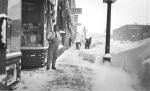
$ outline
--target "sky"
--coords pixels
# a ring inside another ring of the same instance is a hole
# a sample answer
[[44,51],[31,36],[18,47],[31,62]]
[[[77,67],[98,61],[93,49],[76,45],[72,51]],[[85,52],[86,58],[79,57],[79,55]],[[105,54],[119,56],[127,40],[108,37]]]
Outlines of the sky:
[[[150,0],[117,0],[116,2],[112,4],[111,24],[111,33],[112,31],[112,30],[120,27],[127,24],[135,24],[135,23],[144,25],[148,23],[150,26]],[[76,2],[76,8],[82,8],[82,14],[79,14],[78,22],[83,24],[77,28],[80,33],[82,31],[84,26],[86,26],[88,30],[88,33],[105,33],[106,27],[107,8],[107,4],[102,2],[104,1],[102,0],[75,0]]]

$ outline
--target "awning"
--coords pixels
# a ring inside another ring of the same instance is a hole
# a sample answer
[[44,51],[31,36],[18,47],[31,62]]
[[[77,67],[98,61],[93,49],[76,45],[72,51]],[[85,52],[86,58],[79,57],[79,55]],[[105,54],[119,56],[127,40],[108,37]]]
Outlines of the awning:
[[49,0],[52,4],[56,4],[56,0]]

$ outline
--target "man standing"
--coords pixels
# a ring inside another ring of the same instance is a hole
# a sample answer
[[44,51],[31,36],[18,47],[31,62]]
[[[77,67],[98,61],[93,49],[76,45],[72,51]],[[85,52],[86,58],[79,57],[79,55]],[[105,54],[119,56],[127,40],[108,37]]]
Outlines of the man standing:
[[48,53],[47,64],[47,71],[50,67],[51,62],[52,64],[52,69],[56,69],[56,67],[55,66],[58,54],[58,51],[59,45],[61,42],[61,36],[57,25],[54,25],[54,31],[49,33],[48,37],[49,45]]
[[[81,42],[76,42],[76,49],[80,50],[81,44]],[[79,45],[80,45],[80,46],[79,47]]]
[[86,37],[85,48],[85,49],[89,49],[90,48],[91,40],[92,42],[92,38],[91,36],[88,40]]
[[87,49],[88,45],[88,40],[89,39],[85,38],[85,49]]
[[88,40],[88,49],[89,49],[91,44],[92,38],[91,36]]

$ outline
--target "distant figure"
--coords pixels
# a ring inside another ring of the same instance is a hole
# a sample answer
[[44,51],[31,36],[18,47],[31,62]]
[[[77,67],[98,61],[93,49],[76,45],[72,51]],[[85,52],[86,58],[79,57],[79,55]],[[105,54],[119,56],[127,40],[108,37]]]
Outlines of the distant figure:
[[80,38],[77,38],[75,42],[76,48],[78,50],[80,50],[81,45],[81,41]]
[[92,38],[91,36],[88,41],[88,49],[89,49],[91,44]]
[[[81,44],[81,42],[76,42],[76,49],[79,50],[80,50]],[[79,47],[79,45],[80,45],[80,46]]]
[[85,49],[89,49],[90,48],[91,40],[92,42],[92,38],[91,36],[88,40],[86,37],[85,48]]
[[87,37],[85,40],[85,49],[87,49],[88,41]]

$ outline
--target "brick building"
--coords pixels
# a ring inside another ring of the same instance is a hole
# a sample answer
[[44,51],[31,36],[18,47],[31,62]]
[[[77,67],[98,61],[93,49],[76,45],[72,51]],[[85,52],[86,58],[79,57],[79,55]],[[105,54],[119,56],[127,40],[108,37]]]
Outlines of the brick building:
[[113,30],[113,39],[115,40],[119,40],[128,41],[126,40],[133,41],[137,41],[142,40],[148,38],[150,38],[150,25],[140,25],[134,24],[136,25],[125,25],[119,28]]

